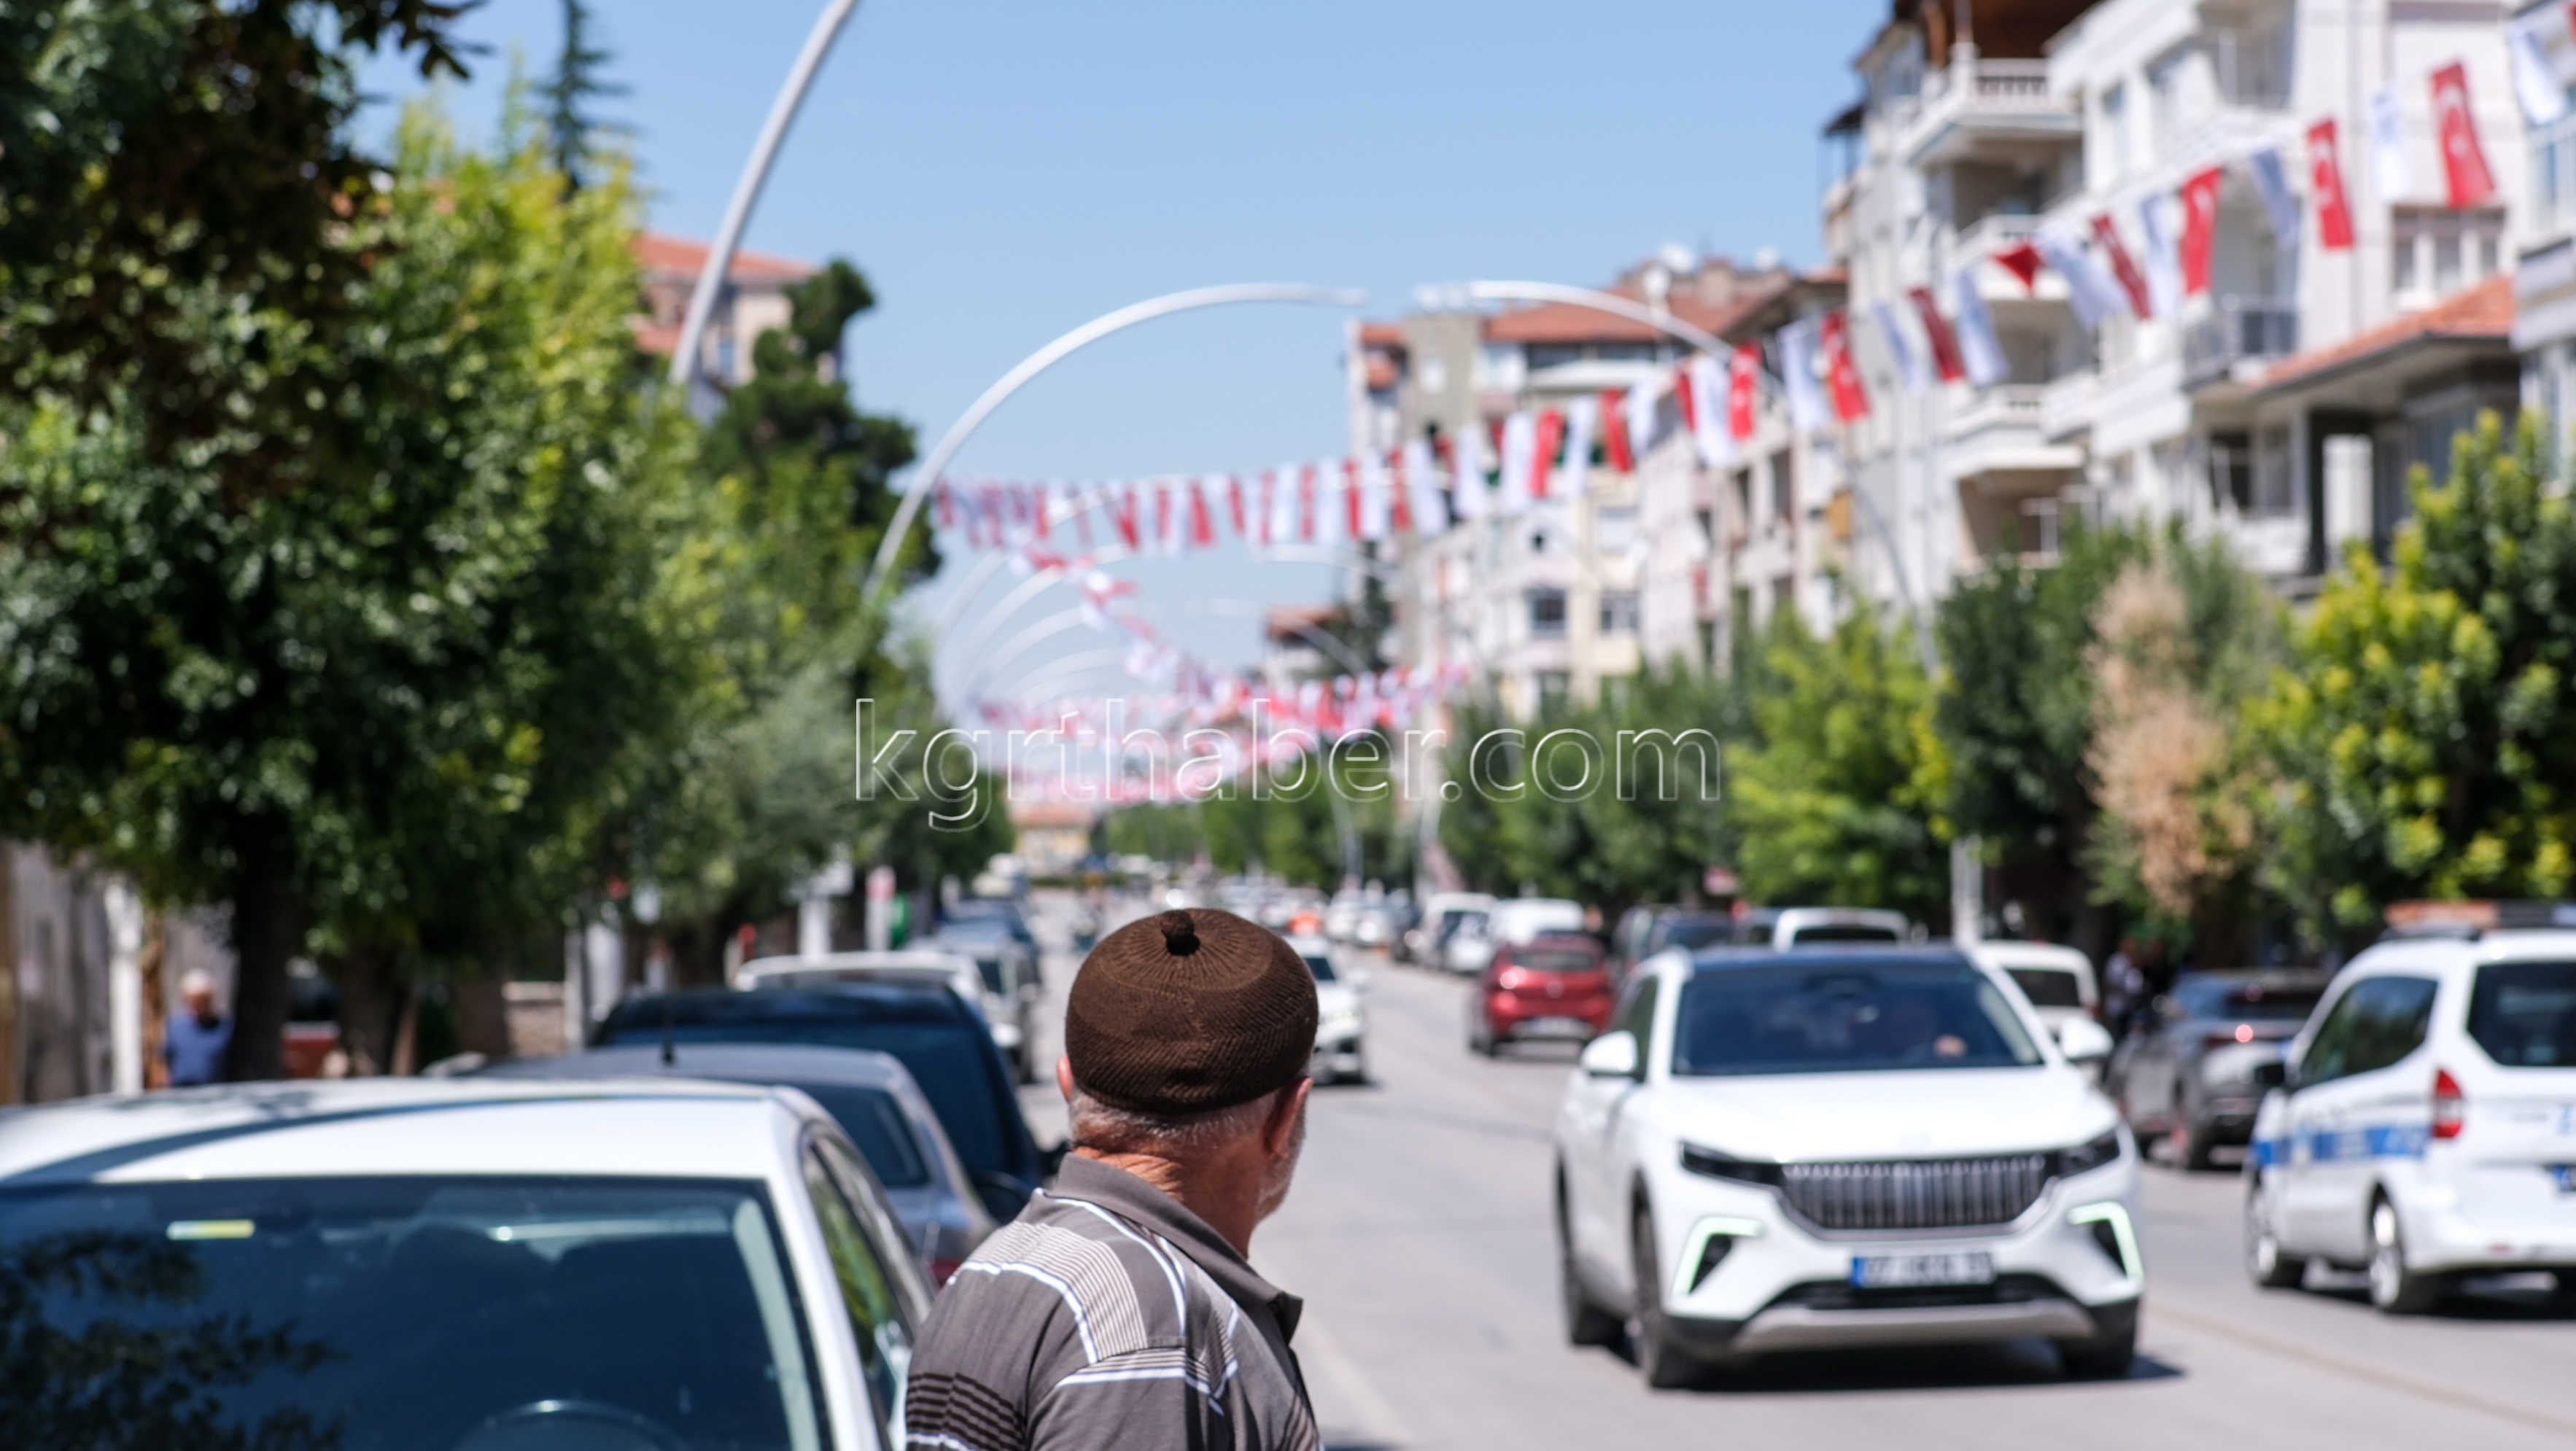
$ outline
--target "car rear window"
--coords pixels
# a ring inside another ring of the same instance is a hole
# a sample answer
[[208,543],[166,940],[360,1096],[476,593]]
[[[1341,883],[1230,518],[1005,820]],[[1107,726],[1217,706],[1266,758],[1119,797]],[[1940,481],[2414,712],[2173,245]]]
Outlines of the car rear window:
[[929,1167],[913,1132],[912,1125],[893,1095],[881,1089],[834,1083],[801,1083],[793,1085],[813,1098],[848,1135],[882,1185],[890,1189],[919,1187],[929,1182]]
[[1796,929],[1792,941],[1794,945],[1834,943],[1894,943],[1902,940],[1902,934],[1884,927],[1855,924],[1804,927]]
[[2023,967],[2008,969],[2009,975],[2021,989],[2034,1007],[2051,1008],[2078,1008],[2082,1006],[2079,980],[2074,973],[2060,969]]
[[2304,1021],[2312,1013],[2322,994],[2322,989],[2305,987],[2270,987],[2256,984],[2184,983],[2175,994],[2192,1017],[2240,1021]]
[[1579,949],[1525,949],[1513,952],[1511,963],[1518,967],[1544,972],[1579,972],[1597,970],[1601,961],[1599,954]]
[[1729,917],[1675,919],[1657,925],[1652,941],[1657,949],[1675,947],[1689,950],[1730,942],[1734,936],[1736,924]]
[[1332,982],[1337,979],[1329,956],[1317,953],[1308,953],[1301,956],[1317,982]]
[[2522,962],[2481,966],[2476,975],[2466,1024],[2470,1036],[2498,1065],[2509,1067],[2576,1068],[2576,962]]

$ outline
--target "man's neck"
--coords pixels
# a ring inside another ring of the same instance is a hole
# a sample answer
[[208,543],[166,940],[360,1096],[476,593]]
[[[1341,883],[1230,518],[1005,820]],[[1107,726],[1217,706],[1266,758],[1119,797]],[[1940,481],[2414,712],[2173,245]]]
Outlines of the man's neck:
[[1257,1181],[1247,1188],[1238,1174],[1216,1175],[1194,1171],[1193,1167],[1157,1155],[1107,1152],[1076,1146],[1074,1154],[1132,1174],[1175,1200],[1203,1220],[1241,1254],[1248,1258],[1250,1238],[1260,1219],[1260,1189]]

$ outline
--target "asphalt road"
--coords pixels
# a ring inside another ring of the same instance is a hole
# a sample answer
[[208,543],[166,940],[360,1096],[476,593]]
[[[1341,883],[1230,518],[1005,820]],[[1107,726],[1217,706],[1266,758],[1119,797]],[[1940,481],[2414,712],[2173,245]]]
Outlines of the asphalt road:
[[[2278,1451],[2300,1448],[2576,1448],[2576,1321],[2544,1311],[2535,1292],[2507,1285],[2438,1316],[2395,1321],[2368,1308],[2356,1277],[2316,1276],[2305,1292],[2256,1292],[2237,1266],[2238,1176],[2149,1169],[2142,1227],[2150,1272],[2140,1362],[2123,1383],[2064,1383],[2046,1345],[1769,1357],[1748,1373],[1697,1391],[1651,1392],[1616,1352],[1569,1348],[1559,1332],[1548,1202],[1553,1112],[1572,1057],[1568,1048],[1531,1048],[1489,1063],[1463,1049],[1464,983],[1372,960],[1369,1002],[1373,1083],[1317,1090],[1304,1161],[1289,1203],[1255,1238],[1252,1259],[1265,1274],[1309,1303],[1296,1344],[1331,1445],[1340,1448],[1540,1448],[1735,1444],[1838,1448],[2168,1448],[2232,1443]],[[1049,1089],[1029,1093],[1030,1119],[1044,1142],[1062,1137],[1062,1109]],[[1050,950],[1049,983],[1060,994],[1078,959]],[[1040,933],[1061,948],[1060,919],[1042,912]]]

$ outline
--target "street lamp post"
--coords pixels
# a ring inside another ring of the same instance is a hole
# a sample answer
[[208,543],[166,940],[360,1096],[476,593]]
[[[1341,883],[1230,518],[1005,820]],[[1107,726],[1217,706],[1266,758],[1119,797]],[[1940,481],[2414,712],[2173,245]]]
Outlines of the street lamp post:
[[855,10],[859,0],[827,0],[772,105],[749,158],[737,181],[721,224],[693,289],[668,377],[685,393],[695,380],[703,336],[740,241],[778,151],[826,56]]
[[1028,356],[980,395],[940,440],[915,476],[915,486],[905,494],[884,535],[860,591],[864,609],[890,584],[895,560],[923,503],[965,441],[1000,404],[1041,372],[1092,343],[1140,323],[1191,310],[1231,304],[1270,302],[1356,307],[1364,305],[1367,297],[1361,290],[1297,284],[1259,283],[1222,285],[1174,292],[1115,310],[1067,332]]

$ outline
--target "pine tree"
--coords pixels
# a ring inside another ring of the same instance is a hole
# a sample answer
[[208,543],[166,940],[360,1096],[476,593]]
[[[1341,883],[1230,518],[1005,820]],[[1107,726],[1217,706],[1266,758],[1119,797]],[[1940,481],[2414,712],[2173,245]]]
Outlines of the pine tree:
[[555,168],[563,175],[568,192],[583,187],[595,133],[624,133],[626,127],[601,121],[591,110],[592,102],[626,96],[628,87],[601,78],[613,55],[597,41],[588,0],[563,0],[564,40],[554,77],[544,87],[550,148]]

